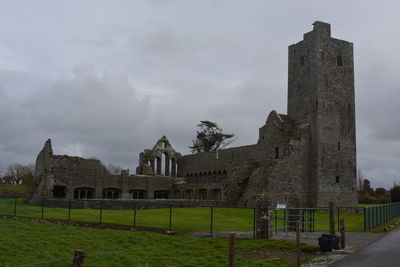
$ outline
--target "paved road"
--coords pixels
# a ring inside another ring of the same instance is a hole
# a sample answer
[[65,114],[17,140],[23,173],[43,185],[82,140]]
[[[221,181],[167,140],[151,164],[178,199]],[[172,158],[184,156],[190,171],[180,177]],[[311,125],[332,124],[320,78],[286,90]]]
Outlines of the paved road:
[[344,259],[334,263],[329,266],[336,267],[357,267],[361,266],[366,267],[396,267],[400,266],[400,227],[398,229],[386,234],[382,237],[368,246],[345,258]]

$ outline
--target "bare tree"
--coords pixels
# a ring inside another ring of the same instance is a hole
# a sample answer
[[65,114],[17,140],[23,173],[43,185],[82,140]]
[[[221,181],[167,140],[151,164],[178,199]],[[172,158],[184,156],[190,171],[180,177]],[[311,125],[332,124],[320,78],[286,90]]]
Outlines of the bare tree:
[[223,133],[222,129],[215,123],[210,121],[201,121],[197,126],[201,128],[197,133],[196,138],[192,141],[193,145],[189,147],[193,153],[197,153],[209,151],[216,151],[222,149],[234,141],[234,134],[229,134]]
[[16,163],[15,163],[8,166],[5,173],[4,180],[6,183],[19,184],[29,184],[33,181],[33,177],[34,165],[32,164],[24,165]]

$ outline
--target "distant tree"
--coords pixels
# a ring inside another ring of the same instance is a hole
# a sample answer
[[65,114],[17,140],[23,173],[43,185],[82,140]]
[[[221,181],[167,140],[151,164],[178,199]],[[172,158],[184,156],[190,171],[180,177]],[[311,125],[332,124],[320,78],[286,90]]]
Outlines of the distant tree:
[[381,195],[385,194],[386,190],[385,188],[376,188],[375,193]]
[[358,169],[357,174],[357,188],[359,192],[363,191],[363,189],[364,179],[365,179],[363,174],[361,170],[362,169]]
[[362,192],[366,194],[373,195],[375,194],[374,190],[371,188],[370,181],[368,179],[364,179],[363,182],[363,187]]
[[33,179],[34,166],[33,164],[25,165],[15,163],[8,166],[5,173],[4,180],[6,183],[15,184],[26,184],[28,185],[32,183]]
[[211,151],[216,151],[222,149],[234,141],[234,134],[229,134],[223,133],[222,129],[215,123],[210,121],[202,121],[197,125],[200,129],[197,132],[196,138],[192,141],[193,145],[189,147],[193,153],[197,153]]
[[122,169],[120,166],[112,164],[113,163],[109,163],[107,167],[107,170],[112,174],[120,174]]
[[394,202],[400,202],[400,186],[398,185],[394,185],[391,189],[391,201]]

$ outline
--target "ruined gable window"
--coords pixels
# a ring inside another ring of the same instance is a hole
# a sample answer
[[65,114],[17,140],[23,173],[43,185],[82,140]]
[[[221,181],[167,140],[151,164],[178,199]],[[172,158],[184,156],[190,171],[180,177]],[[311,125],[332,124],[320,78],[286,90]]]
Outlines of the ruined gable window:
[[340,181],[340,176],[336,176],[335,179],[336,177],[336,183],[339,183]]
[[339,141],[337,144],[337,150],[340,151],[341,149],[341,144]]
[[325,53],[323,52],[321,52],[321,58],[324,59],[325,59]]
[[279,147],[275,147],[275,159],[279,159]]
[[343,66],[342,60],[342,56],[341,55],[337,55],[337,66]]
[[300,59],[300,65],[303,66],[304,64],[304,56],[301,56]]

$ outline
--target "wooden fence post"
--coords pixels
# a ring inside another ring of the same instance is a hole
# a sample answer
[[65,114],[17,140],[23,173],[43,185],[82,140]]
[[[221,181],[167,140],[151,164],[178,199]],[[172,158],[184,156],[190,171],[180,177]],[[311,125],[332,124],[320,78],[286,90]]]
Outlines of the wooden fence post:
[[235,249],[234,245],[235,241],[235,234],[233,233],[232,232],[229,236],[229,262],[228,267],[233,267],[234,265]]
[[296,224],[296,253],[297,263],[297,267],[300,267],[301,265],[301,248],[300,225],[300,219],[297,219]]
[[85,252],[82,250],[75,250],[73,260],[72,267],[82,267],[84,266],[84,262]]
[[341,236],[340,241],[341,239],[341,246],[343,250],[345,247],[345,220],[346,219],[342,218],[340,220],[340,230]]

